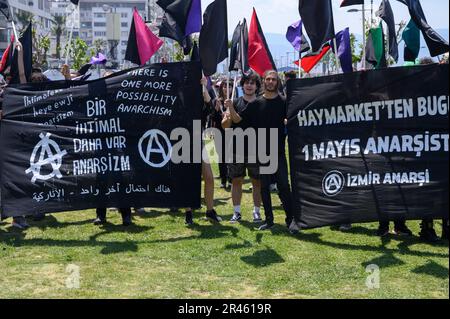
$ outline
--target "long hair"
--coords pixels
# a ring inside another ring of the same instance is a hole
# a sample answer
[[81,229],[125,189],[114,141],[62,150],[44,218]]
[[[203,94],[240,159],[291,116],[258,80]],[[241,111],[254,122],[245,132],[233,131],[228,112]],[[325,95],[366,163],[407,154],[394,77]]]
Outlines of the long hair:
[[[227,96],[225,96],[224,89],[227,85],[227,80],[223,80],[220,85],[219,90],[219,97],[223,103],[227,98]],[[230,79],[229,83],[229,87],[228,88],[230,96],[231,96],[234,84],[232,79],[231,81]]]

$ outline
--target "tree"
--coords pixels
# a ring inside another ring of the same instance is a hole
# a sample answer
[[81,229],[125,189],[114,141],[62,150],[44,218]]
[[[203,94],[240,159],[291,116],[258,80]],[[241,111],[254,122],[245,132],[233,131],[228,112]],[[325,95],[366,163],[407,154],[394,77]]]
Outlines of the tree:
[[39,35],[34,27],[32,31],[33,45],[32,43],[33,49],[33,64],[37,66],[39,66],[45,69],[46,68],[48,64],[47,60],[48,52],[50,49],[51,41],[49,35]]
[[356,38],[354,34],[352,33],[350,36],[350,40],[352,56],[352,64],[353,64],[355,69],[357,69],[357,65],[362,59],[362,47],[361,45],[359,46],[360,50],[361,51],[357,53],[356,50]]
[[103,52],[107,49],[108,45],[107,41],[103,39],[96,39],[93,43],[93,51],[92,55],[96,55],[101,52]]
[[56,39],[56,58],[59,59],[61,58],[61,37],[63,34],[65,30],[66,21],[66,17],[64,16],[52,15],[53,20],[51,20],[54,25],[52,29],[52,33],[55,35]]
[[[72,43],[69,55],[73,62],[72,67],[74,69],[80,69],[82,66],[90,61],[90,57],[87,54],[88,48],[88,44],[87,46],[86,42],[79,38],[75,38],[77,39],[72,39]],[[69,42],[66,46],[65,51],[66,55],[69,48]]]
[[17,31],[20,33],[23,33],[29,24],[34,18],[34,14],[33,14],[30,12],[19,10],[19,11],[15,16],[15,21],[18,26],[19,27]]

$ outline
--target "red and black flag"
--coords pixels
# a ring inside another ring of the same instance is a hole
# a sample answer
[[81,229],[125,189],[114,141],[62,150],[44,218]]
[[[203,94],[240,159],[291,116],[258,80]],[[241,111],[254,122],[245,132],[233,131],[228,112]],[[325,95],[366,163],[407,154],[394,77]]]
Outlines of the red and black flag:
[[4,74],[8,67],[11,66],[11,65],[13,58],[14,45],[15,41],[14,35],[11,35],[11,38],[9,46],[7,47],[2,56],[0,63],[0,74]]
[[140,15],[136,8],[134,10],[132,23],[129,36],[128,43],[126,51],[125,59],[135,64],[142,65],[149,61],[152,56],[156,53],[163,44],[163,41],[153,34]]
[[248,32],[247,23],[245,19],[244,21],[239,23],[234,32],[232,40],[229,71],[235,71],[240,70],[244,73],[248,72],[250,68],[248,64]]
[[[324,45],[320,52],[317,54],[312,53],[307,55],[301,59],[301,66],[304,71],[308,73],[317,65],[328,52],[331,48],[329,44],[325,44],[327,45]],[[297,64],[295,65],[299,65],[299,61],[297,61],[293,63]]]
[[421,31],[424,37],[430,52],[431,56],[437,56],[445,53],[449,51],[449,46],[448,42],[433,29],[428,23],[423,10],[421,4],[419,0],[397,0],[408,6],[409,12],[413,21]]
[[341,0],[340,8],[341,7],[343,7],[355,5],[362,5],[364,4],[364,0]]
[[249,64],[250,68],[257,72],[261,77],[267,70],[277,70],[271,53],[268,46],[255,9],[253,9],[252,19],[249,30],[248,59]]
[[312,51],[316,52],[320,51],[323,45],[335,37],[335,33],[333,15],[331,0],[299,0],[299,12],[305,29],[311,43]]
[[4,15],[9,22],[11,18],[9,5],[8,0],[0,0],[0,13]]
[[227,0],[216,0],[207,7],[203,16],[204,23],[201,29],[199,41],[199,49],[202,67],[205,75],[208,76],[212,75],[216,72],[218,64],[225,60],[228,56],[228,29],[227,6]]

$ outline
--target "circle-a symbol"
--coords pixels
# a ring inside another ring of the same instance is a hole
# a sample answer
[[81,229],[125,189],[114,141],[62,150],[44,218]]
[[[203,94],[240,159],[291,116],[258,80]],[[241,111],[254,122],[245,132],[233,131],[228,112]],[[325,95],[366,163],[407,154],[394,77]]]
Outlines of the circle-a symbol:
[[[138,143],[139,153],[144,162],[150,166],[156,168],[162,168],[170,161],[172,152],[172,146],[169,139],[165,133],[157,129],[153,129],[146,132],[141,138]],[[157,158],[158,157],[162,158],[162,161],[158,162],[152,162],[152,154],[158,154]],[[153,147],[156,143],[156,148]],[[164,143],[166,147],[163,146],[163,142]]]
[[[45,181],[55,177],[62,178],[62,173],[61,175],[60,169],[62,165],[62,160],[63,156],[67,155],[67,151],[61,151],[59,145],[54,141],[50,139],[51,134],[46,132],[45,136],[42,132],[40,135],[41,140],[35,147],[30,158],[30,168],[26,169],[26,174],[33,173],[33,176],[31,180],[33,184],[37,180],[41,180]],[[42,175],[41,172],[42,167],[47,165],[51,165],[52,169],[51,173],[46,175]],[[36,156],[39,151],[39,158],[36,162]]]
[[326,196],[332,197],[337,195],[343,190],[345,182],[344,176],[341,172],[334,170],[335,171],[330,171],[324,178],[322,184],[323,191]]

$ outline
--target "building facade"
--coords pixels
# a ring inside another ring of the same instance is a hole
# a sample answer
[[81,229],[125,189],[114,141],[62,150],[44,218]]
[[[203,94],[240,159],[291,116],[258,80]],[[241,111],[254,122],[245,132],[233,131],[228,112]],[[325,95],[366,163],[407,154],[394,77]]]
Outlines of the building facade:
[[80,37],[92,48],[99,47],[103,41],[104,47],[107,47],[106,53],[110,60],[121,64],[125,56],[126,49],[133,15],[133,8],[137,8],[142,17],[146,17],[148,12],[148,0],[82,0],[80,3]]
[[[9,4],[12,10],[13,16],[19,32],[26,24],[26,22],[21,20],[22,17],[26,17],[33,14],[34,20],[34,27],[40,35],[50,35],[52,24],[51,19],[50,4],[50,0],[9,0]],[[9,44],[9,39],[12,32],[11,23],[7,22],[5,17],[1,14],[0,21],[0,51],[3,52]]]

